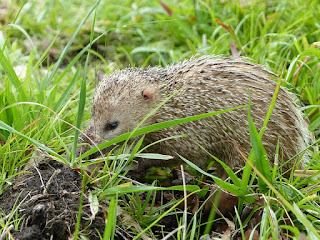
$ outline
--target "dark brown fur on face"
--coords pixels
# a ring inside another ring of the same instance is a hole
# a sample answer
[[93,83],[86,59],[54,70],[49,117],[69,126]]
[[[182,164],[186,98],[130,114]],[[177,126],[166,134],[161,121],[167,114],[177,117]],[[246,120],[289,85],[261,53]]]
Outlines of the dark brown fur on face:
[[[144,69],[129,68],[121,71],[116,71],[109,76],[99,76],[99,82],[92,101],[92,116],[86,134],[97,143],[110,140],[122,134],[132,130],[161,102],[178,90],[183,89],[165,104],[143,124],[143,126],[166,121],[245,105],[249,104],[249,88],[252,105],[252,116],[258,131],[262,126],[277,84],[271,79],[277,76],[258,65],[245,61],[240,58],[216,58],[212,56],[203,56],[172,65],[164,69],[156,67]],[[200,145],[213,155],[223,161],[233,169],[244,166],[245,162],[237,150],[236,145],[247,157],[251,149],[249,133],[247,108],[237,110],[173,127],[145,135],[145,145],[167,137],[186,133],[188,137],[168,140],[157,144],[147,150],[153,152],[175,156],[174,161],[143,161],[139,164],[144,168],[150,165],[161,165],[176,164],[180,162],[177,153],[205,169],[208,160],[212,160],[196,143]],[[292,97],[286,89],[280,88],[276,105],[262,139],[265,148],[271,162],[273,164],[278,138],[281,146],[279,159],[285,162],[302,150],[306,148],[309,141],[309,135],[306,124],[298,107],[294,102]],[[298,167],[303,168],[309,163],[309,157],[306,153],[301,159]],[[295,161],[291,161],[283,167],[285,171],[293,166]]]

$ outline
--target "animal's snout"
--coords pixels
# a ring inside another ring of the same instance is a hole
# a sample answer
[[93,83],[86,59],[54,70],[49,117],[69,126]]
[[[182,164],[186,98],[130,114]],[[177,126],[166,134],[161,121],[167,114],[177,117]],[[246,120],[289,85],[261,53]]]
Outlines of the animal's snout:
[[[79,146],[77,147],[76,156],[77,157],[78,157],[86,152],[90,149],[102,143],[104,141],[99,140],[91,133],[87,131],[79,137]],[[92,159],[99,157],[101,154],[101,150],[97,152],[92,154],[87,158]]]
[[78,157],[88,151],[92,146],[96,144],[95,138],[94,137],[91,133],[86,131],[85,134],[80,135],[79,140],[78,139],[79,146],[77,147],[76,156],[77,157]]
[[89,150],[89,145],[80,145],[82,146],[78,146],[77,149],[76,153],[76,157],[78,157]]

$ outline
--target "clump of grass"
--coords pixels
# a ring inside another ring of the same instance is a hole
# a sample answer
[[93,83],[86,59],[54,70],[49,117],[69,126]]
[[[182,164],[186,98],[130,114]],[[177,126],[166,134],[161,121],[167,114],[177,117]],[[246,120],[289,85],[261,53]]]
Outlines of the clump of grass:
[[[320,36],[319,24],[316,20],[320,18],[319,1],[270,1],[259,4],[252,3],[244,5],[231,1],[183,1],[163,2],[163,7],[156,1],[119,1],[111,4],[107,1],[97,1],[95,5],[89,1],[74,1],[42,3],[30,1],[22,5],[17,1],[5,1],[6,18],[0,18],[3,25],[0,29],[0,161],[0,194],[10,184],[10,180],[22,171],[24,164],[35,158],[35,153],[43,151],[53,158],[73,166],[81,162],[76,160],[74,150],[81,121],[89,118],[90,108],[88,99],[92,94],[97,67],[108,73],[115,69],[128,66],[167,65],[195,54],[213,54],[230,55],[232,45],[239,54],[265,66],[282,77],[284,85],[297,95],[310,122],[309,128],[318,140],[320,133],[320,97],[319,65],[320,53],[318,40]],[[257,196],[264,200],[260,232],[260,238],[276,238],[288,228],[297,239],[301,232],[306,232],[310,239],[319,239],[319,190],[317,178],[284,178],[280,172],[266,165],[259,134],[251,122],[252,145],[256,156],[258,185],[253,184],[255,177],[249,178],[252,166],[248,162],[241,180],[227,168],[231,181],[223,181],[189,163],[195,169],[211,178],[221,187],[241,197],[245,203],[254,201]],[[157,225],[160,220],[175,212],[175,208],[182,198],[155,209],[155,194],[164,190],[154,183],[150,186],[133,186],[127,183],[125,166],[136,156],[150,157],[140,152],[142,138],[129,148],[125,147],[118,153],[111,153],[105,160],[105,167],[90,182],[101,182],[94,194],[99,201],[110,200],[106,228],[102,239],[112,238],[117,228],[127,229],[128,225],[117,221],[116,209],[120,206],[135,224],[128,231],[131,237],[145,236],[156,237],[151,227]],[[199,238],[201,234],[201,207],[187,224],[183,221],[181,215],[177,215],[177,225],[176,238]],[[137,130],[102,144],[101,148],[124,141],[129,138],[208,115],[168,122]],[[249,223],[240,219],[243,205],[239,204],[234,221],[235,226],[244,227]],[[311,169],[320,169],[319,152],[313,155]],[[138,192],[149,191],[144,203],[140,202]],[[200,190],[199,186],[186,186],[187,190],[197,194]],[[165,190],[181,191],[184,187],[176,186]],[[92,149],[83,156],[84,158],[98,149]],[[2,230],[10,226],[1,222]],[[17,218],[13,220],[16,226],[21,220]],[[111,222],[117,222],[116,228]],[[24,70],[18,74],[18,69]]]

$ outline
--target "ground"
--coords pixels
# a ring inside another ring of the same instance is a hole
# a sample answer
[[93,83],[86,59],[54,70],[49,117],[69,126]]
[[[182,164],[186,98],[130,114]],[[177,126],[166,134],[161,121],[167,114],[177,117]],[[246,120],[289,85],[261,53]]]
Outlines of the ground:
[[[12,181],[12,185],[0,196],[0,209],[5,212],[5,216],[11,212],[13,208],[18,208],[18,215],[23,218],[18,230],[11,232],[15,240],[21,239],[25,240],[48,239],[64,240],[73,234],[76,225],[79,202],[81,194],[81,181],[79,173],[61,164],[54,161],[47,160],[40,163],[38,166],[30,168],[28,172],[19,175]],[[84,198],[84,206],[82,212],[82,221],[81,225],[82,229],[90,239],[99,239],[97,232],[98,230],[103,236],[104,226],[104,220],[102,211],[95,218],[91,223],[89,217],[91,216],[88,204],[88,199],[85,193]]]
[[[73,169],[61,163],[47,159],[29,168],[28,171],[17,176],[13,179],[12,183],[0,197],[0,208],[6,220],[12,220],[21,221],[17,229],[11,229],[14,227],[9,227],[10,233],[15,240],[23,239],[24,240],[53,239],[57,240],[74,239],[74,234],[82,189],[82,182],[81,175],[77,169]],[[83,196],[83,202],[82,215],[80,227],[80,234],[90,240],[101,239],[98,235],[103,236],[105,228],[105,219],[107,215],[107,202],[100,201],[99,210],[97,214],[93,217],[88,199],[88,195],[91,190],[90,187],[86,187]],[[183,208],[183,203],[177,207],[176,215],[169,215],[160,220],[156,226],[152,228],[154,236],[163,236],[179,227],[177,220],[177,216],[182,217],[184,211],[178,211]],[[234,214],[233,209],[238,203],[238,198],[226,192],[221,192],[221,197],[219,209],[217,212],[231,219]],[[236,230],[233,224],[225,218],[216,221],[212,227],[212,236],[219,237],[230,237]],[[182,199],[183,195],[178,192],[173,195],[171,191],[167,191],[161,196],[158,191],[154,205],[160,207],[175,199]],[[188,222],[192,221],[193,212],[197,211],[203,202],[198,200],[197,195],[190,196],[187,202],[189,213],[187,216]],[[261,219],[261,212],[256,212],[245,229],[248,236]],[[127,231],[117,227],[115,239],[131,239],[132,235]],[[204,209],[203,221],[205,222],[210,212],[214,199],[212,198],[205,204]],[[245,207],[249,209],[241,218],[247,218],[254,206],[249,205]],[[122,214],[118,214],[118,221],[125,222],[128,215]],[[142,202],[147,198],[145,193],[141,193],[139,196]],[[216,185],[211,188],[212,191],[217,189]],[[9,231],[3,234],[3,238],[7,235]],[[105,203],[105,207],[100,206]],[[255,235],[259,234],[256,230]]]

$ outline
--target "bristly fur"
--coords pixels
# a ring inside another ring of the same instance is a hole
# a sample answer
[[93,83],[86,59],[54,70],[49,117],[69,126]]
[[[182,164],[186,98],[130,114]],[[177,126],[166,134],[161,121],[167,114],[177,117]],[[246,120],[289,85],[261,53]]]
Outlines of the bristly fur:
[[[148,125],[156,123],[245,105],[249,103],[249,88],[252,105],[252,114],[255,125],[260,131],[271,101],[276,85],[274,80],[277,76],[259,65],[254,64],[239,58],[218,58],[214,56],[203,56],[198,58],[194,57],[188,60],[164,68],[154,67],[143,69],[132,68],[116,71],[109,76],[101,77],[95,92],[92,103],[92,119],[86,133],[96,141],[108,141],[126,132],[133,130],[152,109],[177,90],[182,89],[178,94],[171,99],[143,124]],[[232,168],[242,167],[246,163],[235,147],[236,145],[247,157],[251,149],[249,134],[247,107],[245,108],[184,124],[152,133],[146,135],[144,145],[148,144],[164,138],[180,134],[186,134],[190,137],[168,140],[152,146],[149,151],[170,155],[177,157],[172,161],[151,161],[141,164],[143,168],[150,165],[179,163],[177,153],[205,169],[208,160],[212,160],[197,144],[199,144]],[[298,107],[295,103],[287,90],[281,87],[276,104],[262,140],[270,160],[273,164],[278,138],[281,146],[279,159],[285,162],[299,152],[307,147],[310,140],[307,126]],[[309,162],[309,155],[304,153],[299,164],[299,168],[304,168]],[[112,123],[117,123],[117,128],[107,131],[105,125]],[[292,167],[295,161],[291,161],[284,166],[285,171]],[[152,100],[145,96],[155,96]]]

